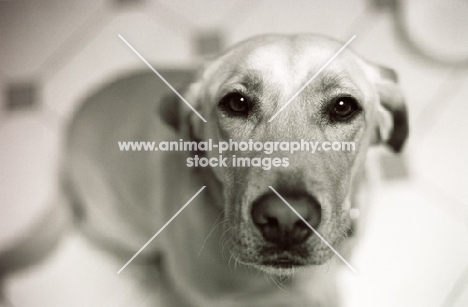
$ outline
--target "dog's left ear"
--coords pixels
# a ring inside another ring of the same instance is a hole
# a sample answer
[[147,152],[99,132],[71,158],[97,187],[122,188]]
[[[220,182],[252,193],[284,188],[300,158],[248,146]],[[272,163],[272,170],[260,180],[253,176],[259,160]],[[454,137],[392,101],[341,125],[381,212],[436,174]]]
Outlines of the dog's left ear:
[[398,85],[398,79],[395,71],[389,68],[378,66],[377,68],[378,74],[377,79],[375,84],[380,98],[380,102],[377,106],[377,115],[378,113],[377,124],[378,127],[377,132],[376,142],[383,142],[395,152],[400,152],[402,149],[408,136],[409,129],[406,103],[402,92]]

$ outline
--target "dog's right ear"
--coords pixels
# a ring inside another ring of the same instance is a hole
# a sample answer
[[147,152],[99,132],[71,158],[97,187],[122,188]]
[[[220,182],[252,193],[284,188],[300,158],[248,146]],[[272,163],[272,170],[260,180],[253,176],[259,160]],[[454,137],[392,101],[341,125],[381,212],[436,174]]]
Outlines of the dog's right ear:
[[159,114],[163,121],[177,131],[179,131],[181,118],[180,117],[180,108],[182,107],[180,104],[182,101],[175,93],[171,92],[162,97],[159,106]]
[[[202,125],[203,123],[199,117],[186,105],[179,96],[172,92],[162,97],[159,108],[159,113],[164,122],[176,130],[182,136],[192,140],[197,139],[202,140]],[[187,102],[199,112],[201,112],[199,100],[200,100],[202,85],[198,82],[191,84],[186,91],[180,91]]]

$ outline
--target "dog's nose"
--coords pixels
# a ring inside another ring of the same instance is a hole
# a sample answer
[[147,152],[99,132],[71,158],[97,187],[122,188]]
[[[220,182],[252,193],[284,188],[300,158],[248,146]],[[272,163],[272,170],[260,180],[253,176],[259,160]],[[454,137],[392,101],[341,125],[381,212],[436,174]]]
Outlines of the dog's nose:
[[[251,213],[253,221],[264,237],[269,242],[284,246],[291,246],[303,243],[312,233],[311,229],[276,195],[272,193],[268,193],[257,199],[253,204]],[[317,200],[309,194],[304,193],[284,195],[279,192],[292,207],[315,229],[319,225],[321,218],[321,208]]]

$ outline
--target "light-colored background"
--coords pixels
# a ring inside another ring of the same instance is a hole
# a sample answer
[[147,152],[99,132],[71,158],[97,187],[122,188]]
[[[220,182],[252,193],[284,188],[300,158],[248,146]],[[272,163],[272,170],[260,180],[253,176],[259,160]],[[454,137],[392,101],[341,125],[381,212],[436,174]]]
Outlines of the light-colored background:
[[[128,70],[147,68],[116,35],[121,34],[150,62],[159,67],[175,67],[191,65],[199,59],[193,53],[193,38],[197,31],[217,29],[225,33],[226,46],[256,34],[310,32],[321,33],[346,41],[354,34],[358,35],[350,47],[369,60],[394,68],[399,73],[401,86],[406,95],[410,114],[411,136],[402,157],[397,159],[386,153],[377,153],[375,160],[382,160],[384,174],[394,169],[397,179],[388,180],[383,174],[381,182],[374,187],[371,218],[365,239],[351,261],[360,273],[356,275],[344,273],[345,306],[414,307],[468,306],[468,289],[453,289],[456,284],[467,287],[468,247],[468,204],[467,173],[468,131],[466,121],[468,113],[468,70],[459,65],[451,66],[435,65],[420,58],[403,45],[395,34],[393,17],[388,10],[378,10],[368,1],[266,1],[229,0],[225,1],[132,1],[120,6],[116,1],[88,0],[12,0],[0,2],[0,94],[0,191],[0,251],[6,250],[22,237],[30,235],[28,229],[50,205],[56,192],[56,174],[62,129],[79,101],[90,92]],[[6,284],[6,295],[18,306],[143,306],[144,302],[135,301],[131,285],[120,280],[115,273],[121,264],[105,260],[101,254],[81,253],[88,245],[79,238],[73,238],[52,255],[53,259],[65,259],[53,269],[31,269],[12,277]],[[448,50],[444,46],[466,47],[461,39],[468,31],[467,22],[456,17],[459,12],[468,12],[466,0],[447,1],[414,1],[410,9],[416,10],[412,22],[423,41],[434,49]],[[38,86],[40,105],[30,109],[7,111],[5,94],[10,84],[15,82],[32,82]],[[457,304],[447,303],[453,298],[457,299]]]

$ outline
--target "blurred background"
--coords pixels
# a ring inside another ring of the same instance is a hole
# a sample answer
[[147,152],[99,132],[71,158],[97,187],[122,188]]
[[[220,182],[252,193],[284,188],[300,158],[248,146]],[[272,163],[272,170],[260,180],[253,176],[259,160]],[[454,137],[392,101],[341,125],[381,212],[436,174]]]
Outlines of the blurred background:
[[[0,255],[11,250],[19,241],[34,240],[32,231],[57,204],[57,172],[63,131],[78,105],[92,92],[117,79],[136,72],[148,72],[148,68],[116,35],[121,34],[157,69],[194,68],[206,57],[232,44],[257,34],[314,32],[330,36],[345,42],[353,35],[358,35],[349,47],[370,61],[395,69],[407,99],[410,118],[410,138],[402,155],[395,156],[383,149],[375,149],[368,158],[381,180],[373,185],[372,208],[365,235],[351,261],[359,274],[343,273],[344,306],[468,307],[468,127],[467,123],[468,109],[468,0],[393,1],[375,0],[288,1],[274,0],[255,1],[241,0],[210,1],[168,0],[0,0]],[[69,238],[57,248],[50,250],[48,263],[54,263],[53,268],[43,264],[26,268],[6,278],[3,283],[3,296],[15,306],[144,306],[144,298],[136,297],[137,286],[115,274],[121,265],[92,250],[79,236],[69,233]]]

